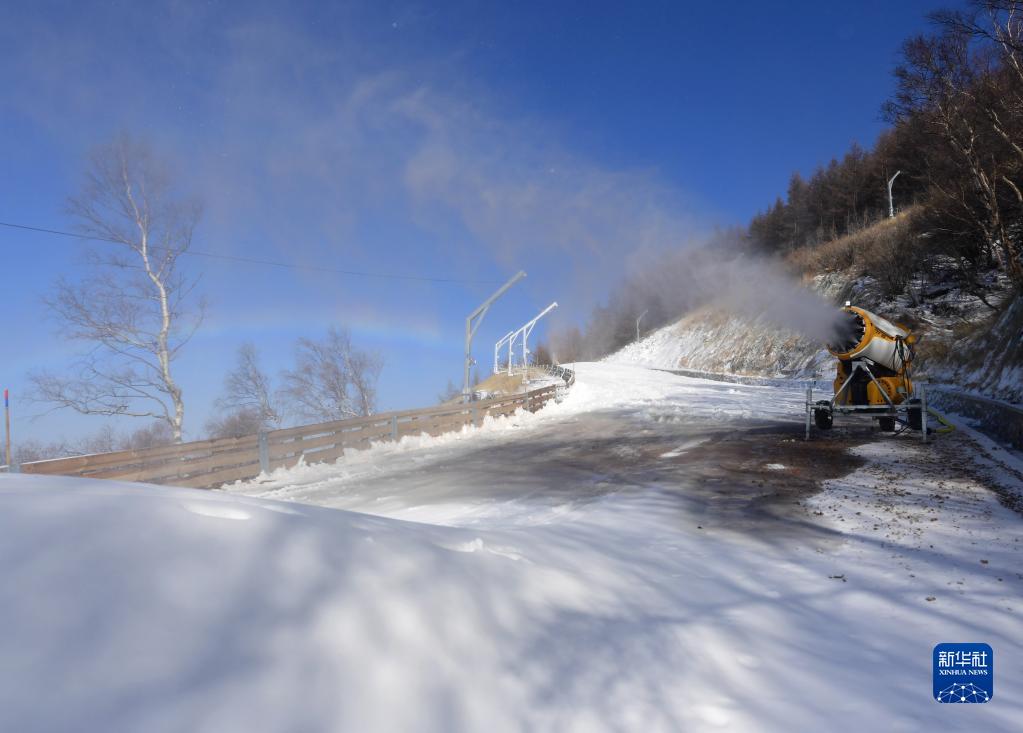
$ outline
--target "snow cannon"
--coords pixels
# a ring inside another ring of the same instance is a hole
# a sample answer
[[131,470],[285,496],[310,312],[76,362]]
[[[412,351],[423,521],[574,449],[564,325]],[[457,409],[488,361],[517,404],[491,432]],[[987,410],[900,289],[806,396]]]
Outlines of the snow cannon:
[[922,391],[915,393],[910,374],[917,338],[906,328],[871,312],[847,302],[842,309],[828,350],[837,360],[836,376],[833,383],[834,395],[832,399],[813,402],[811,386],[807,391],[807,437],[809,437],[811,413],[816,428],[827,431],[833,427],[834,414],[866,413],[873,417],[881,431],[892,432],[908,428],[921,431],[926,441],[926,412]]

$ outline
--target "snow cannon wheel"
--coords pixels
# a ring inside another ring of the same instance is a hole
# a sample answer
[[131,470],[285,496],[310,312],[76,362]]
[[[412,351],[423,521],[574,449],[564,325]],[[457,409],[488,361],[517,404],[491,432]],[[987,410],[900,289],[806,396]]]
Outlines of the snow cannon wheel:
[[[823,430],[830,430],[833,426],[833,415],[830,409],[818,407],[813,410],[815,424],[818,429]],[[826,401],[821,401],[816,404],[827,406],[830,404]]]
[[879,429],[883,432],[894,432],[896,428],[896,418],[891,416],[887,416],[885,417],[878,417],[878,423]]
[[919,431],[922,430],[922,410],[920,406],[921,402],[920,398],[915,398],[908,400],[908,405],[914,405],[908,408],[908,424],[911,429]]

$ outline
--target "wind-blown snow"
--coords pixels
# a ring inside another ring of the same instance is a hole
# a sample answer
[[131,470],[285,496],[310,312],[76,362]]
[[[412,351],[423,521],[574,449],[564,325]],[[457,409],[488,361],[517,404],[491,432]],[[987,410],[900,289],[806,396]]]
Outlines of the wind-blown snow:
[[[615,364],[582,364],[577,384],[562,404],[488,423],[485,429],[373,448],[329,466],[307,466],[217,493],[85,480],[0,475],[0,564],[0,730],[209,731],[831,730],[1011,730],[1023,716],[1021,593],[1021,522],[980,483],[906,470],[929,456],[915,443],[896,441],[857,448],[871,462],[869,470],[830,482],[822,493],[750,532],[748,521],[732,524],[727,487],[711,500],[684,470],[728,430],[801,421],[799,391],[720,384]],[[940,641],[985,641],[1001,661],[992,702],[954,715],[931,699],[930,649]],[[775,476],[789,469],[780,462],[765,469]],[[357,510],[309,507],[298,500]]]

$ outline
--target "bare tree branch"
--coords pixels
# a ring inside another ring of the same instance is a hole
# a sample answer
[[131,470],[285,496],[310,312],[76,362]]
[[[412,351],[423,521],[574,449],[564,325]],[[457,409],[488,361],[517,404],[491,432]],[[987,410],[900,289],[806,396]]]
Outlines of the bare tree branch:
[[258,354],[254,345],[246,342],[239,348],[236,367],[225,377],[224,395],[217,400],[217,407],[229,415],[211,423],[207,427],[213,425],[220,426],[214,431],[220,436],[233,434],[241,425],[254,426],[253,432],[279,426],[282,420],[282,415],[269,379],[259,366]]
[[123,135],[93,153],[80,193],[68,201],[68,208],[82,234],[114,241],[115,250],[90,250],[86,257],[87,274],[75,283],[60,279],[46,303],[58,320],[63,336],[89,345],[89,351],[67,377],[44,372],[31,375],[38,400],[82,413],[156,418],[165,422],[174,440],[181,441],[184,413],[182,392],[173,375],[172,363],[203,321],[206,303],[192,304],[198,279],[177,271],[178,257],[188,249],[202,210],[197,203],[178,197],[166,168],[145,145]]
[[323,342],[302,338],[296,344],[296,368],[283,373],[284,387],[281,394],[294,414],[305,419],[328,421],[371,415],[375,408],[376,382],[383,365],[379,357],[353,349],[348,331],[331,328]]

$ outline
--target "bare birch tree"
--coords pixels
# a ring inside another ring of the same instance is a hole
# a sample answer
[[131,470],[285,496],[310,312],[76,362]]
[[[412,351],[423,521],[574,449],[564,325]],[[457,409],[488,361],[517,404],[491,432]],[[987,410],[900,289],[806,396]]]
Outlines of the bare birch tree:
[[83,414],[155,418],[167,424],[175,442],[181,441],[185,407],[181,389],[173,374],[173,364],[204,318],[204,303],[194,295],[198,277],[190,277],[179,269],[179,258],[188,250],[201,213],[199,203],[179,196],[164,165],[146,145],[123,136],[93,152],[80,195],[69,200],[69,209],[82,235],[109,242],[86,252],[86,275],[74,281],[59,279],[47,304],[58,320],[62,334],[88,347],[66,376],[41,371],[31,375],[37,399],[59,408],[68,408]]
[[224,394],[215,403],[221,414],[207,422],[207,431],[214,437],[239,437],[278,427],[282,420],[282,415],[268,375],[260,368],[257,350],[252,343],[244,343],[238,350],[236,367],[225,377]]
[[376,394],[376,383],[382,368],[382,361],[375,355],[354,349],[348,331],[331,328],[323,342],[304,338],[299,339],[296,348],[296,368],[283,373],[284,387],[281,393],[293,413],[304,419],[328,421],[339,420],[370,415],[375,408]]

